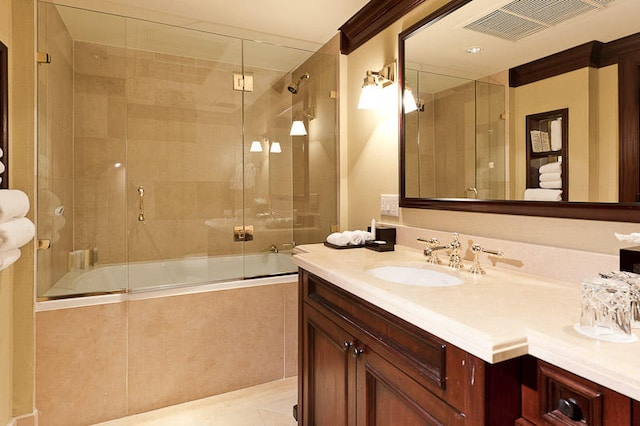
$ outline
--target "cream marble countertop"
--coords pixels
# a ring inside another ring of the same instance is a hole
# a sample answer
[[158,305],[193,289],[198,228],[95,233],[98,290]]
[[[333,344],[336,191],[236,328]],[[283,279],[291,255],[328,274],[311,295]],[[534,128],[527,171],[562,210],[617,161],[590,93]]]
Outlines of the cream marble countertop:
[[[465,271],[456,272],[444,266],[427,264],[421,250],[396,245],[394,252],[378,252],[362,248],[342,250],[329,249],[322,244],[298,246],[292,259],[296,265],[490,363],[494,363],[529,354],[640,401],[640,343],[608,343],[583,336],[574,331],[573,325],[579,322],[580,298],[579,285],[491,267],[484,256],[482,260],[488,274],[477,276]],[[393,265],[420,266],[455,275],[464,280],[464,284],[448,287],[421,287],[389,282],[375,277],[365,272],[372,267]],[[465,262],[467,271],[470,264]]]

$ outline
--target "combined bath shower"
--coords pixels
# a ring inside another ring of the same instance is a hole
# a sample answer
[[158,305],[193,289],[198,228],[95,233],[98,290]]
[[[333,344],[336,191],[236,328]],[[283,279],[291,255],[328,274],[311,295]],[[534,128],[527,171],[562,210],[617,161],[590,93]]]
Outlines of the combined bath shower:
[[289,86],[288,87],[287,89],[293,94],[297,94],[303,81],[310,78],[310,74],[308,73],[304,73],[303,76],[302,74],[294,86],[293,84]]

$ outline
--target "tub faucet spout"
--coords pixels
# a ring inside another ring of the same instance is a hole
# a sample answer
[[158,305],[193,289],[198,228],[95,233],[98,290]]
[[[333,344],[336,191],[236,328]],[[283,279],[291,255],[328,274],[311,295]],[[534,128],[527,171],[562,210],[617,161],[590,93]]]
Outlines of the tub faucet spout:
[[276,245],[274,244],[272,244],[269,248],[269,250],[273,253],[279,253],[279,251]]

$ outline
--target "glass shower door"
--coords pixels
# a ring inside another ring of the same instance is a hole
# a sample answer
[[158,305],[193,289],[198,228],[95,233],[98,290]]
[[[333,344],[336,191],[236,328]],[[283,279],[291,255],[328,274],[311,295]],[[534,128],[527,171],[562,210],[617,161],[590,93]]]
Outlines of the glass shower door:
[[45,3],[38,3],[38,51],[47,54],[49,59],[38,64],[38,116],[37,239],[49,240],[49,248],[37,251],[37,294],[39,299],[122,291],[126,289],[125,187],[124,82],[124,58],[122,50],[101,46],[85,41],[92,37],[75,24],[92,21],[96,27],[110,29],[111,45],[124,43],[125,19],[111,15],[95,16],[92,12]]
[[127,38],[127,132],[128,173],[127,186],[129,210],[127,219],[130,290],[243,278],[243,243],[234,240],[234,229],[243,226],[243,91],[234,90],[234,74],[242,74],[242,40],[154,23],[128,19]]

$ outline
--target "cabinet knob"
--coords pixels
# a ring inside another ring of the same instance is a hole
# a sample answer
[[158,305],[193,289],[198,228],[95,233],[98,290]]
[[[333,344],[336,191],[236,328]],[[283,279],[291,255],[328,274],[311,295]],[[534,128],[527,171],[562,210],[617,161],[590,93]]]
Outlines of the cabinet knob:
[[346,342],[343,342],[343,347],[346,351],[347,350],[353,346],[353,342],[348,341],[344,341]]
[[358,357],[359,359],[360,355],[364,353],[364,349],[358,348],[357,347],[353,349],[353,357],[357,359]]
[[574,421],[579,421],[583,419],[583,415],[581,410],[579,406],[575,400],[571,398],[568,399],[564,398],[560,398],[558,401],[558,411],[570,419]]

